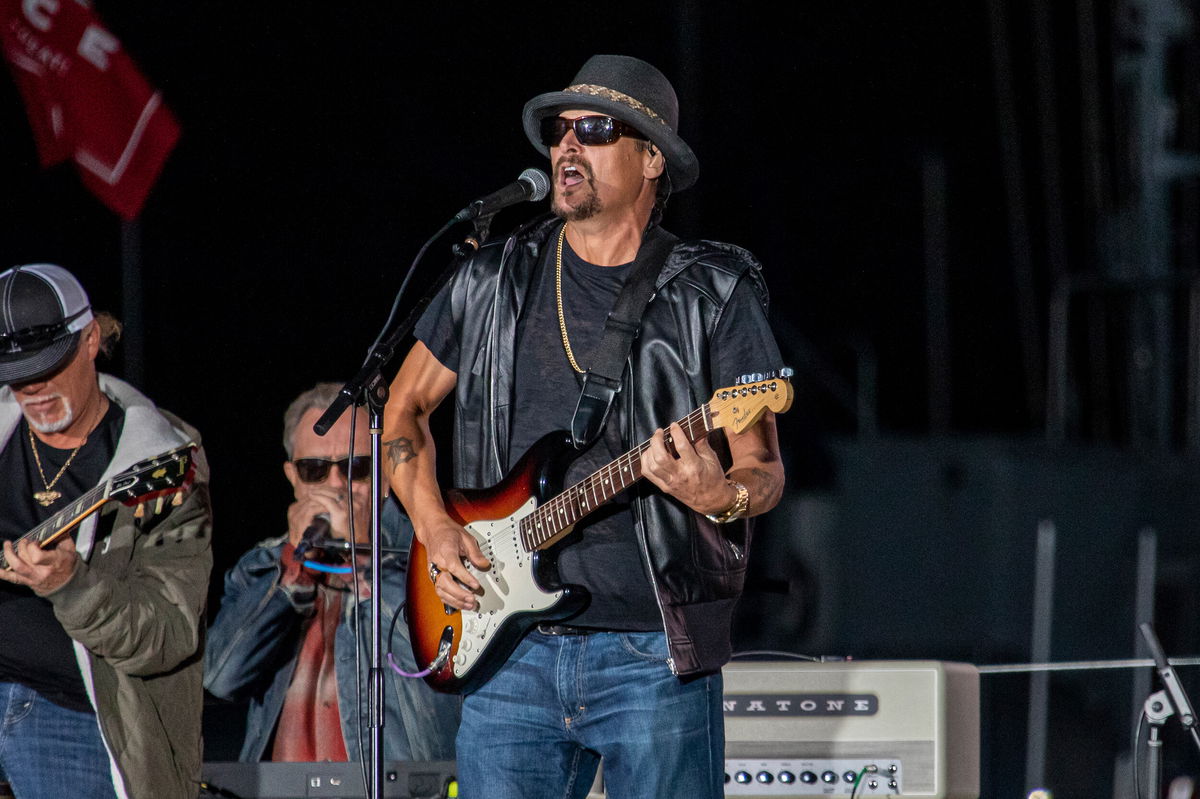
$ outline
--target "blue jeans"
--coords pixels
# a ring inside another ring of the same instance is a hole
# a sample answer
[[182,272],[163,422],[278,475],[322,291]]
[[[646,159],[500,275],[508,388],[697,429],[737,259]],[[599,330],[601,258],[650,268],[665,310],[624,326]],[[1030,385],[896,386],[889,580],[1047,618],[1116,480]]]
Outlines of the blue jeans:
[[104,747],[95,715],[64,708],[49,701],[32,689],[17,683],[0,682],[0,779],[9,781],[16,799],[63,799],[70,796],[91,799],[108,799],[115,796],[108,755]]
[[605,786],[610,799],[685,797],[692,799],[723,798],[724,738],[721,673],[683,681],[672,675],[667,664],[667,647],[664,633],[605,633],[553,636],[531,631],[496,675],[464,700],[457,745],[457,771],[462,799],[582,799],[588,792],[601,756]]

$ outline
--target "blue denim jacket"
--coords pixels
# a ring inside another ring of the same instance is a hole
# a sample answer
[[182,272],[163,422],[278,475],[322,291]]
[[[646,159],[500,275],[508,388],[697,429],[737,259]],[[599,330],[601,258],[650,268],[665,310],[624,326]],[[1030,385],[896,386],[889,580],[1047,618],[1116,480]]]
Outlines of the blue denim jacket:
[[[209,630],[205,658],[204,687],[217,698],[249,702],[246,733],[239,759],[245,762],[259,762],[267,752],[293,674],[302,637],[302,614],[295,609],[287,591],[280,587],[280,555],[287,536],[265,540],[244,555],[226,575],[224,595],[218,615]],[[389,760],[454,760],[454,742],[459,720],[460,698],[434,692],[420,679],[401,677],[385,665],[384,759]],[[370,748],[368,667],[370,660],[370,598],[355,607],[352,601],[345,602],[335,638],[336,669],[343,735],[351,762],[365,758]],[[382,591],[383,645],[406,671],[416,671],[406,623],[399,619],[388,642],[388,626],[405,598],[404,559],[392,553],[383,559]],[[406,548],[412,539],[411,525],[390,500],[383,511],[384,545]],[[355,614],[358,618],[359,676],[355,680]],[[358,720],[352,713],[358,704]]]

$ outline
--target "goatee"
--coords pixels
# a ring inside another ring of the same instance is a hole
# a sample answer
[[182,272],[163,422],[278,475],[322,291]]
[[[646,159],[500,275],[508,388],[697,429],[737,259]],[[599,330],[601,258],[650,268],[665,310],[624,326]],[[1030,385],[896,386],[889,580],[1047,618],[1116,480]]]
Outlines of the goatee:
[[68,398],[61,396],[57,396],[62,405],[63,411],[60,417],[52,421],[45,422],[35,420],[30,414],[26,414],[26,419],[30,426],[39,432],[46,434],[55,433],[59,432],[67,428],[73,420],[73,409]]

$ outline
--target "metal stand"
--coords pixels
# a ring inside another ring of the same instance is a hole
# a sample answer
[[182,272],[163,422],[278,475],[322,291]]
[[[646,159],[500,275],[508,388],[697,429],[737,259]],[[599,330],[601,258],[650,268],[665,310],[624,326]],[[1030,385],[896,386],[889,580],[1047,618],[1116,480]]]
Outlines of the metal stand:
[[1147,779],[1148,797],[1161,797],[1162,742],[1159,735],[1165,722],[1173,713],[1165,691],[1158,691],[1147,698],[1144,704],[1143,713],[1149,725],[1149,733],[1147,741]]
[[1146,700],[1143,711],[1150,726],[1148,743],[1148,786],[1152,797],[1161,797],[1161,769],[1162,743],[1160,739],[1161,728],[1166,719],[1173,715],[1178,715],[1180,723],[1190,735],[1198,750],[1200,750],[1200,733],[1197,728],[1197,720],[1189,699],[1172,665],[1167,658],[1150,624],[1143,622],[1139,627],[1151,652],[1164,689],[1153,694]]
[[382,415],[389,393],[388,387],[381,379],[367,395],[367,401],[372,460],[371,556],[371,607],[370,616],[371,638],[371,659],[369,667],[369,702],[371,779],[368,793],[372,799],[382,799],[384,767],[383,746],[384,710],[384,693],[381,601],[382,591],[381,573],[383,544],[381,522],[381,499],[383,495],[382,468]]
[[[452,248],[455,256],[400,325],[380,335],[357,374],[343,386],[338,395],[314,426],[317,435],[324,435],[349,407],[365,404],[368,410],[372,456],[371,553],[371,661],[369,666],[368,712],[370,728],[370,765],[367,792],[368,799],[383,799],[384,655],[381,609],[381,567],[383,546],[381,523],[381,503],[383,492],[382,457],[383,412],[389,396],[389,387],[381,372],[391,360],[399,344],[408,336],[433,297],[466,259],[475,252],[486,238],[494,214],[475,219],[472,236]],[[445,226],[435,237],[445,231]]]

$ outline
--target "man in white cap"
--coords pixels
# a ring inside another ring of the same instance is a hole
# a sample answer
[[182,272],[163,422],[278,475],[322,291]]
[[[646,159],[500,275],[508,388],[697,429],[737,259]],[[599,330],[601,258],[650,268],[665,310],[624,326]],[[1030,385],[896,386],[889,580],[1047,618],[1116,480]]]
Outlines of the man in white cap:
[[[521,455],[555,430],[570,430],[576,452],[562,485],[573,485],[650,439],[639,465],[645,477],[575,525],[576,538],[538,561],[539,578],[556,562],[558,584],[572,595],[575,613],[508,638],[511,654],[485,682],[463,679],[464,703],[457,745],[458,775],[466,799],[534,799],[585,796],[600,759],[611,796],[723,797],[723,728],[720,668],[730,656],[730,617],[744,580],[749,517],[772,509],[784,483],[773,416],[742,432],[694,442],[674,423],[744,373],[780,371],[779,352],[765,318],[766,294],[757,260],[739,247],[704,241],[680,241],[657,226],[668,194],[690,187],[698,179],[698,159],[679,135],[677,95],[661,71],[635,57],[594,55],[564,90],[540,95],[524,106],[524,129],[533,146],[551,158],[552,216],[525,225],[506,240],[483,247],[434,300],[416,328],[417,341],[392,385],[383,434],[391,463],[391,485],[409,513],[436,591],[433,630],[454,629],[453,608],[462,609],[464,630],[493,624],[479,600],[481,582],[464,563],[481,570],[493,565],[441,499],[428,416],[453,393],[455,488],[485,489],[522,464]],[[495,544],[497,569],[522,560],[503,539]],[[580,492],[560,505],[564,515],[588,504],[595,494]],[[466,638],[447,670],[475,656]],[[625,286],[639,286],[643,300],[625,306]],[[543,472],[534,472],[527,483],[546,486]],[[507,577],[489,579],[505,591]],[[610,311],[622,322],[605,327]]]
[[71,504],[135,463],[199,442],[197,432],[120,380],[97,372],[95,358],[120,329],[112,317],[94,315],[83,287],[67,270],[53,264],[19,266],[0,274],[0,508],[0,536],[6,568],[0,570],[0,779],[9,782],[18,799],[61,799],[66,796],[172,799],[197,796],[201,755],[201,662],[203,619],[211,559],[207,463],[198,449],[194,454],[195,479],[170,502],[128,506],[111,502],[45,548],[26,534],[44,524],[67,523],[80,512]]

